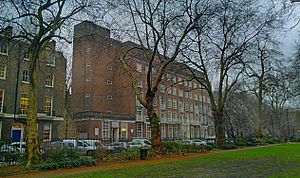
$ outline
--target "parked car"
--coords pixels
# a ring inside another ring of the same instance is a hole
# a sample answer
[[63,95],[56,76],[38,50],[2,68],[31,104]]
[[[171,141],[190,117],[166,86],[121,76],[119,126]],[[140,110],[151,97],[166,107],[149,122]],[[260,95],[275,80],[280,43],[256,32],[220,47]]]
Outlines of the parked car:
[[206,141],[205,140],[195,139],[193,141],[192,139],[192,144],[194,144],[198,146],[199,145],[207,145]]
[[126,150],[128,149],[128,145],[127,142],[112,142],[114,143],[110,143],[106,148],[107,150],[115,152],[119,151]]
[[80,154],[87,155],[92,155],[95,150],[96,150],[96,146],[92,146],[90,145],[86,142],[82,140],[68,139],[64,140],[63,141],[63,145],[71,149],[76,149]]
[[22,141],[24,142],[13,142],[12,145],[14,145],[20,152],[21,153],[25,153],[26,151],[26,142]]
[[193,141],[191,140],[182,140],[181,139],[180,144],[185,145],[189,145],[193,143]]
[[8,161],[13,161],[17,158],[18,158],[19,151],[16,147],[16,146],[9,144],[5,144],[0,147],[0,160],[1,162]]
[[102,143],[101,142],[100,140],[82,140],[87,143],[91,146],[98,148],[103,148],[106,146]]
[[129,145],[128,143],[130,149],[131,148],[140,148],[147,149],[151,149],[152,145],[151,141],[150,141],[147,139],[133,139],[132,142],[131,141]]

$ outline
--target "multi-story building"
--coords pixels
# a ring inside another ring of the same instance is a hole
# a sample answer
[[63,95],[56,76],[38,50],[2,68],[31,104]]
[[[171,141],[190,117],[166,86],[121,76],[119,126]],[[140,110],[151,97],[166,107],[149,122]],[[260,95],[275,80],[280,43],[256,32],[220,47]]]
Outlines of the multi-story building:
[[[29,102],[29,62],[28,55],[26,51],[27,44],[19,40],[11,40],[13,27],[7,27],[0,35],[0,104],[1,108],[0,113],[0,140],[7,140],[18,141],[26,138],[26,120]],[[38,123],[39,135],[42,141],[50,141],[63,136],[63,131],[62,126],[64,122],[63,116],[65,104],[65,87],[66,65],[66,60],[61,52],[55,51],[55,42],[53,42],[41,53],[38,63],[39,86],[38,87]]]
[[[145,110],[137,99],[128,71],[124,70],[119,60],[120,55],[126,50],[136,44],[131,42],[122,42],[115,40],[110,37],[110,31],[91,22],[85,21],[75,26],[74,31],[72,79],[72,90],[73,106],[75,119],[78,124],[81,138],[94,138],[112,140],[124,139],[129,140],[133,137],[150,137],[151,133],[150,128],[150,124]],[[211,112],[210,104],[207,93],[196,81],[192,80],[192,75],[188,72],[187,68],[178,70],[173,66],[185,66],[179,63],[173,63],[166,72],[163,80],[157,93],[154,102],[155,110],[160,118],[162,138],[179,139],[200,138],[213,137],[214,133],[214,129],[210,118]],[[140,54],[136,53],[131,58],[129,62],[137,82],[139,93],[146,93],[146,77],[148,68],[147,63]]]

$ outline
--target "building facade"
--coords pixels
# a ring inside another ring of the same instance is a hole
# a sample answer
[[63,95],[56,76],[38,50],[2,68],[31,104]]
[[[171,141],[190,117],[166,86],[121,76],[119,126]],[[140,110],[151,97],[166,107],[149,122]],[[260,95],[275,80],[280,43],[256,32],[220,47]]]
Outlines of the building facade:
[[[12,27],[7,27],[0,35],[0,104],[1,108],[0,115],[0,139],[6,141],[17,141],[24,140],[26,136],[26,120],[30,98],[29,97],[29,59],[26,49],[27,44],[21,41],[15,40],[10,40],[12,36]],[[64,123],[63,115],[65,104],[65,87],[66,65],[66,60],[61,52],[55,51],[55,42],[52,42],[41,54],[38,62],[39,64],[37,71],[39,76],[38,99],[38,122],[39,136],[42,141],[48,141],[55,140],[63,136],[61,125]]]
[[[78,125],[81,138],[93,138],[111,140],[130,140],[134,137],[146,137],[150,138],[151,134],[149,119],[147,117],[146,111],[137,99],[131,79],[120,63],[119,58],[121,54],[133,45],[138,45],[131,42],[121,42],[111,38],[109,30],[87,21],[85,21],[75,26],[74,31],[72,81],[72,98],[74,117]],[[154,105],[156,112],[160,118],[162,139],[186,139],[214,137],[214,129],[211,119],[211,107],[207,93],[202,86],[192,79],[192,75],[190,74],[185,66],[179,63],[173,63],[165,73],[158,92],[154,101]],[[145,94],[146,90],[146,79],[148,67],[141,54],[135,53],[131,58],[129,62],[133,73],[137,83],[140,94]]]

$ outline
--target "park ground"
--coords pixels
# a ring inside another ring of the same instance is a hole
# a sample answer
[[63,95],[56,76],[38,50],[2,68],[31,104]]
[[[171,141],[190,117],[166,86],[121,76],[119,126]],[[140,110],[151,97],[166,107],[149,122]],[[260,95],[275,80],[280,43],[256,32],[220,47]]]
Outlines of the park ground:
[[8,177],[73,177],[155,177],[300,177],[300,143],[296,144],[291,144],[273,145],[257,147],[252,147],[234,150],[224,151],[214,151],[206,153],[196,154],[192,154],[181,156],[172,156],[157,158],[153,158],[145,160],[122,163],[103,163],[96,166],[57,170],[32,172],[22,171],[20,167],[8,167],[5,169],[0,169],[0,176],[11,175]]

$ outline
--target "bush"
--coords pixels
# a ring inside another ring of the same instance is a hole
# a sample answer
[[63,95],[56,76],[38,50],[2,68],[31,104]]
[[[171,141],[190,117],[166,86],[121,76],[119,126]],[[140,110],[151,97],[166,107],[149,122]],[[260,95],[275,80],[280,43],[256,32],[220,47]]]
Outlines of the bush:
[[240,146],[246,146],[247,144],[247,142],[245,138],[239,138],[235,140],[235,145]]
[[162,151],[161,149],[162,154],[181,154],[182,150],[182,145],[178,144],[180,143],[174,142],[162,142]]
[[300,135],[299,135],[292,137],[290,141],[293,142],[300,142]]
[[236,149],[238,147],[234,144],[230,143],[226,143],[219,146],[219,147],[224,150],[232,149]]
[[52,169],[65,168],[69,168],[82,166],[86,166],[95,165],[96,163],[95,159],[94,159],[91,157],[84,157],[80,156],[78,152],[75,150],[62,147],[49,151],[49,152],[46,157],[45,156],[46,161],[40,164],[34,165],[34,168],[39,169],[47,170]]
[[126,152],[125,150],[118,152],[114,153],[110,152],[108,152],[107,157],[108,160],[121,161],[131,160],[135,160],[140,159],[140,148],[134,148],[132,149],[128,149]]

